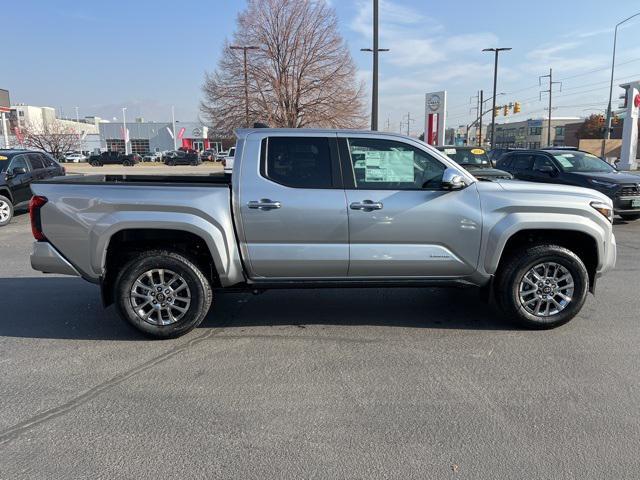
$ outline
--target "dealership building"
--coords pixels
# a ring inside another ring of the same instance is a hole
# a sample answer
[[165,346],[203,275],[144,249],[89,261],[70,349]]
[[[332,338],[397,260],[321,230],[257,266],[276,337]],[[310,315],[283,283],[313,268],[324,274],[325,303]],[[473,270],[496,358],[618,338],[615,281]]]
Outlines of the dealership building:
[[[208,127],[196,122],[176,122],[174,134],[171,122],[135,122],[125,124],[128,131],[129,145],[128,151],[133,153],[144,154],[151,152],[167,151],[182,147],[201,151],[210,148],[210,141],[208,137]],[[124,127],[122,123],[104,123],[99,125],[100,142],[102,150],[125,152],[125,142]]]

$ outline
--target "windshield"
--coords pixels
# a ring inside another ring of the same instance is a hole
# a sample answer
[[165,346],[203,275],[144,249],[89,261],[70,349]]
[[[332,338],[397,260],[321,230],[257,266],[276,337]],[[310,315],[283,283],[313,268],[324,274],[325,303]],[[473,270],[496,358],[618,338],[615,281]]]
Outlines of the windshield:
[[9,163],[9,160],[0,158],[0,172],[4,172],[6,169]]
[[554,158],[558,161],[563,171],[572,173],[581,172],[594,172],[609,173],[617,171],[612,166],[598,157],[589,153],[576,151],[566,152],[560,153],[553,153]]
[[460,165],[472,165],[484,167],[491,167],[491,163],[485,150],[480,148],[464,149],[456,148],[450,147],[452,148],[443,148],[443,153]]

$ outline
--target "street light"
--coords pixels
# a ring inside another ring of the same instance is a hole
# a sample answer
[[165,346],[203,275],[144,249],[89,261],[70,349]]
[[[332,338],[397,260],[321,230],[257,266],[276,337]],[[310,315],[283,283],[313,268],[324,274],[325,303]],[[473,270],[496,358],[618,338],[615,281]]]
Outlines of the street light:
[[614,32],[614,36],[612,60],[611,74],[609,98],[607,110],[606,123],[605,122],[606,127],[603,138],[601,152],[601,157],[604,158],[605,152],[605,141],[610,138],[612,106],[612,94],[614,78],[615,59],[618,27],[630,20],[640,15],[640,11],[619,22],[615,27]]
[[378,128],[378,53],[389,51],[389,49],[382,49],[378,48],[378,0],[373,0],[373,48],[364,48],[360,51],[373,52],[372,95],[371,129],[371,130],[375,132]]
[[494,74],[493,91],[492,117],[491,132],[491,147],[495,148],[494,140],[495,128],[495,114],[497,83],[497,78],[498,60],[499,52],[504,51],[508,51],[513,48],[509,48],[502,47],[500,48],[488,48],[481,50],[484,52],[490,51],[495,52]]
[[233,50],[243,50],[244,64],[244,79],[245,101],[245,125],[248,129],[249,125],[249,109],[248,86],[247,59],[247,51],[259,49],[259,46],[230,46],[229,48]]

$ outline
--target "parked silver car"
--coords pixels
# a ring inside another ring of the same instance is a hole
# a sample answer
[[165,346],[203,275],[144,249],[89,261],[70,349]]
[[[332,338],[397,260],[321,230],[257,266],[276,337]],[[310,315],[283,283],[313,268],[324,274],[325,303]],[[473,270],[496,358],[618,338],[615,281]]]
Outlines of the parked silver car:
[[31,211],[36,241],[31,259],[32,266],[39,271],[78,275],[101,286],[105,306],[115,302],[121,317],[144,333],[161,338],[178,336],[197,326],[208,312],[214,294],[225,289],[259,291],[271,288],[330,287],[476,286],[493,298],[508,316],[532,328],[550,328],[567,322],[580,311],[589,291],[594,291],[597,279],[615,266],[616,253],[611,200],[601,193],[584,188],[513,181],[478,181],[449,158],[419,140],[394,134],[340,130],[239,129],[233,176],[202,176],[96,175],[35,182],[32,187],[37,199]]

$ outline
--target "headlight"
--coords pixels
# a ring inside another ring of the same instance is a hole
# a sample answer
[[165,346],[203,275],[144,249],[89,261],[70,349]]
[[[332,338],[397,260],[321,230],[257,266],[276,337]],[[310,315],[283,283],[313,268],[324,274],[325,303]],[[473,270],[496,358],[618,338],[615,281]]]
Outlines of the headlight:
[[613,208],[608,205],[604,203],[600,202],[591,202],[591,207],[593,208],[603,215],[609,222],[613,223]]
[[599,187],[608,189],[616,187],[619,184],[609,182],[591,179],[589,181],[593,184]]

